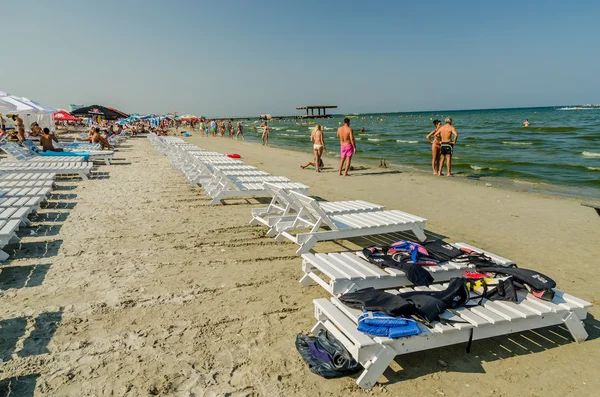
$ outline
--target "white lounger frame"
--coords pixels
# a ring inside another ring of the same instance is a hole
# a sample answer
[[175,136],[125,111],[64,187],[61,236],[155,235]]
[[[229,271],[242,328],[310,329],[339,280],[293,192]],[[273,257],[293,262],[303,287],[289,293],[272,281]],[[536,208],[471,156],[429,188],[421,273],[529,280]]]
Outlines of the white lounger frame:
[[[382,269],[364,259],[361,252],[354,253],[345,252],[341,253],[302,254],[302,261],[303,276],[299,281],[305,287],[317,283],[333,295],[337,295],[362,289],[369,288],[383,289],[388,288],[395,288],[412,285],[402,270],[391,268]],[[455,277],[462,277],[465,270],[474,267],[465,263],[449,261],[435,266],[422,266],[430,273],[436,283],[447,281]],[[459,248],[468,248],[474,251],[485,253],[495,262],[500,265],[509,265],[514,263],[510,260],[490,253],[464,243],[452,244]]]
[[[550,302],[539,299],[526,292],[518,292],[519,302],[485,301],[480,305],[443,312],[442,317],[456,321],[445,325],[435,321],[430,329],[420,323],[421,334],[413,336],[395,339],[383,337],[372,337],[357,330],[357,321],[362,311],[347,307],[336,298],[314,300],[317,323],[311,331],[316,334],[323,329],[327,330],[341,342],[354,358],[365,368],[355,383],[365,390],[373,387],[395,356],[420,351],[467,342],[472,333],[472,340],[477,340],[560,324],[565,324],[576,342],[583,342],[588,336],[582,322],[592,304],[557,290],[554,299]],[[428,287],[418,287],[413,290],[443,290],[447,286],[438,284]],[[389,292],[408,292],[413,289],[406,288]]]
[[[287,239],[299,245],[298,254],[308,253],[317,242],[345,239],[349,238],[411,230],[419,240],[424,241],[426,237],[424,231],[427,219],[396,210],[377,211],[362,213],[328,216],[315,200],[304,195],[296,195],[297,201],[310,217],[296,216],[293,221],[286,222],[280,221],[274,226],[278,234],[276,240],[281,242]],[[288,231],[294,231],[302,228],[311,230],[309,232],[293,235]],[[319,231],[323,225],[328,226],[330,230]]]
[[14,162],[0,162],[0,173],[24,173],[28,172],[35,173],[52,173],[58,175],[77,175],[86,181],[93,167],[93,163],[89,162],[47,162],[16,161]]

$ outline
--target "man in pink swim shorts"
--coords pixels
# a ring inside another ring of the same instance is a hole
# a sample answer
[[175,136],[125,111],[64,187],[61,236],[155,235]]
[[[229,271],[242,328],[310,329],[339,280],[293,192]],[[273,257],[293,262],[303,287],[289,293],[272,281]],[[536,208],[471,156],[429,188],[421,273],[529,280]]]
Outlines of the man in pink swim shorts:
[[342,175],[342,170],[344,167],[344,162],[346,163],[344,172],[344,176],[348,176],[348,172],[350,167],[352,155],[356,153],[356,146],[352,128],[350,128],[350,121],[347,117],[344,120],[344,125],[338,128],[337,136],[340,140],[341,150],[340,148],[341,158],[339,168],[339,175]]

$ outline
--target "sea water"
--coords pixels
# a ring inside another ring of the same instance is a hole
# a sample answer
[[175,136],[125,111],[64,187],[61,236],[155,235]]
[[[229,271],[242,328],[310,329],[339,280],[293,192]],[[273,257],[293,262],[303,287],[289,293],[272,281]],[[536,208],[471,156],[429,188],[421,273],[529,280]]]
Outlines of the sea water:
[[[600,108],[554,107],[550,108],[532,108],[369,114],[359,114],[350,121],[354,131],[358,150],[356,158],[378,162],[382,158],[390,165],[413,168],[418,171],[431,172],[431,146],[424,137],[433,129],[433,120],[451,116],[459,138],[454,150],[452,170],[455,175],[474,179],[489,180],[521,186],[526,186],[534,190],[556,192],[578,196],[589,196],[600,197]],[[271,121],[269,143],[273,146],[311,151],[310,132],[315,122],[323,125],[328,155],[339,157],[339,143],[336,137],[336,131],[345,115],[338,115],[328,119],[296,121],[292,119]],[[260,138],[259,121],[246,122],[247,137],[253,140]],[[530,127],[524,127],[523,123],[528,118]]]

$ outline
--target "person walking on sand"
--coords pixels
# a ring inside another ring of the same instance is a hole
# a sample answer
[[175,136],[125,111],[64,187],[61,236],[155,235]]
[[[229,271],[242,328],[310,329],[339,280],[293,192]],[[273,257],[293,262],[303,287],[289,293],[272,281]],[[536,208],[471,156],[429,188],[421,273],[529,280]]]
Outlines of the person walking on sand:
[[344,125],[338,128],[337,136],[340,140],[340,151],[341,157],[338,174],[341,176],[343,167],[346,162],[344,176],[349,176],[348,172],[350,168],[352,156],[356,153],[356,146],[352,128],[350,128],[350,121],[347,117],[344,120]]
[[[316,124],[311,134],[310,140],[313,144],[313,149],[315,157],[315,164],[321,164],[321,158],[323,153],[326,149],[324,141],[323,133],[322,128],[320,124]],[[321,170],[321,167],[317,166],[316,165],[315,169],[318,174]]]
[[445,160],[446,163],[447,172],[446,176],[450,177],[452,176],[451,169],[451,163],[453,151],[453,148],[456,143],[459,135],[452,124],[452,118],[448,116],[445,120],[445,124],[443,126],[439,127],[435,135],[439,137],[441,144],[440,152],[441,156],[439,163],[438,175],[442,175],[442,171]]
[[439,175],[438,171],[441,147],[441,142],[439,137],[436,133],[441,125],[441,120],[434,120],[433,123],[435,128],[425,137],[432,145],[432,165],[433,175]]
[[262,145],[268,145],[269,132],[270,128],[268,125],[269,124],[265,121],[263,126],[263,130],[261,139],[262,141]]
[[213,137],[216,137],[217,133],[217,124],[215,120],[213,118],[210,123],[211,132]]

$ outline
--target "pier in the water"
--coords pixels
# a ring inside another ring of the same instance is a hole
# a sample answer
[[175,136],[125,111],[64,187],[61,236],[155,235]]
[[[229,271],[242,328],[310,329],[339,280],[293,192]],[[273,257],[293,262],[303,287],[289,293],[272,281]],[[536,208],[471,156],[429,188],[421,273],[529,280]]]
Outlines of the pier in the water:
[[[337,105],[309,105],[303,106],[296,107],[296,110],[306,110],[306,115],[301,116],[299,117],[306,118],[330,118],[331,116],[326,114],[326,109],[333,109],[337,108]],[[317,110],[317,114],[315,114],[315,110]],[[310,115],[309,113],[310,110]]]

